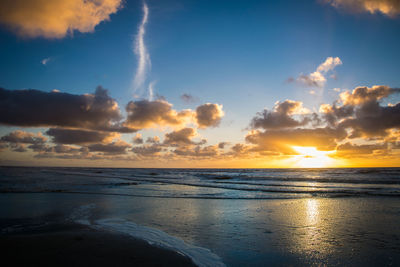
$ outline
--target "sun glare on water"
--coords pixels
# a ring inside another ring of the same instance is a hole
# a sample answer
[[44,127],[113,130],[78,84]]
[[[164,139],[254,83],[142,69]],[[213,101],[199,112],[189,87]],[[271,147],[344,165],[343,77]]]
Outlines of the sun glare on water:
[[296,162],[296,166],[298,167],[307,168],[318,168],[327,167],[331,166],[333,162],[332,158],[331,158],[327,155],[331,153],[334,151],[320,151],[318,150],[314,147],[307,147],[293,146],[293,149],[297,151],[300,155],[295,156],[297,160]]

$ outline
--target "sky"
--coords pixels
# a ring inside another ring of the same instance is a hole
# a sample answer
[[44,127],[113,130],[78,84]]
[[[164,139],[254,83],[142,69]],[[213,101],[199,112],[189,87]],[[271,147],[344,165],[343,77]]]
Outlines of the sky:
[[0,165],[43,166],[152,167],[268,168],[279,167],[359,167],[400,166],[400,69],[398,65],[400,61],[400,2],[396,0],[215,1],[165,0],[136,1],[132,0],[30,0],[6,0],[0,2]]

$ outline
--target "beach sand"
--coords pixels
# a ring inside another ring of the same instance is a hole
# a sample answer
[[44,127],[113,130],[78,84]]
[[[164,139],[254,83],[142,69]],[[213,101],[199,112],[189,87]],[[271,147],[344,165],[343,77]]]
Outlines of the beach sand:
[[9,262],[8,266],[195,266],[190,259],[173,251],[168,250],[153,246],[142,240],[135,239],[129,236],[117,233],[95,230],[76,224],[58,224],[37,228],[39,229],[7,234],[2,234],[0,240],[0,248],[2,252],[2,262]]

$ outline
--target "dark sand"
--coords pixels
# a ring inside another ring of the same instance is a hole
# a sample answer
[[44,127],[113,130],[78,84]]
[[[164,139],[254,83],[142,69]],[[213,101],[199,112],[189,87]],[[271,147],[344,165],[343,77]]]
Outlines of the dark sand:
[[9,234],[0,234],[0,245],[2,262],[7,264],[2,266],[195,266],[190,259],[175,252],[150,245],[145,241],[135,239],[129,236],[110,232],[93,230],[79,225],[66,224],[68,225],[56,225],[41,227],[39,229]]

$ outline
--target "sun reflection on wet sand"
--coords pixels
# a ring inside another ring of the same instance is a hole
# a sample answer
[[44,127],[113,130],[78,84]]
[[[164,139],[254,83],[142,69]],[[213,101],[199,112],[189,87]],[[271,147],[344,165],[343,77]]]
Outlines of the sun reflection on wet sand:
[[310,198],[299,201],[293,202],[288,211],[282,214],[285,217],[277,218],[276,219],[287,223],[287,230],[280,234],[286,238],[283,239],[293,254],[302,255],[306,260],[311,262],[315,260],[321,261],[331,254],[334,244],[327,241],[334,239],[335,225],[328,225],[332,216],[332,210],[324,208],[324,199]]
[[314,225],[318,223],[319,219],[319,204],[317,199],[308,199],[306,203],[306,208],[307,218],[306,216],[309,225]]

